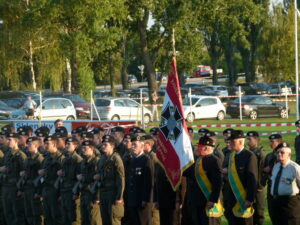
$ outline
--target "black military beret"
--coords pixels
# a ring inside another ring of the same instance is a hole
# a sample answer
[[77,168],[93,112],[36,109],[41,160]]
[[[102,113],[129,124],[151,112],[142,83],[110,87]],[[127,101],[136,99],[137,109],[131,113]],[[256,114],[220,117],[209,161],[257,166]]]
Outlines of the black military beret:
[[288,143],[284,142],[282,143],[281,143],[275,148],[278,149],[279,149],[283,147],[290,147],[290,145]]
[[10,132],[2,131],[1,130],[0,135],[5,136],[7,136],[9,133]]
[[158,127],[154,127],[150,129],[150,133],[153,135],[158,135],[159,129]]
[[21,136],[29,136],[30,134],[28,130],[20,130],[22,131],[18,131],[18,134]]
[[279,134],[273,134],[269,136],[269,140],[278,139],[282,139],[282,136]]
[[42,136],[48,136],[50,132],[50,129],[46,126],[42,126],[38,128],[35,132],[36,136],[40,136],[38,134],[42,133],[41,137]]
[[29,126],[21,126],[23,127],[19,127],[17,130],[17,133],[20,135],[25,136],[29,136],[30,134],[31,132],[32,134],[32,128]]
[[143,136],[139,136],[135,135],[131,138],[131,142],[138,141],[144,141],[145,140]]
[[9,133],[12,133],[14,130],[13,126],[10,124],[8,124],[4,126],[1,128],[1,132],[2,131]]
[[216,133],[212,131],[208,131],[210,132],[204,133],[204,136],[208,137],[212,137],[216,136]]
[[104,135],[102,138],[102,143],[106,143],[107,142],[115,144],[115,138],[111,135]]
[[250,137],[259,137],[259,133],[255,131],[249,131],[248,133],[247,131],[247,136]]
[[76,128],[77,132],[77,133],[81,133],[82,132],[87,131],[87,128],[84,126],[80,126]]
[[130,140],[136,135],[132,134],[126,134],[124,137],[124,139],[130,139]]
[[57,134],[68,135],[68,132],[66,128],[67,127],[61,126],[59,128],[58,126],[55,130],[56,135]]
[[139,133],[143,133],[146,134],[145,130],[141,128],[136,129],[133,133],[135,134]]
[[231,134],[233,130],[234,132],[234,129],[232,128],[228,128],[223,131],[223,135],[227,134]]
[[92,131],[90,132],[94,134],[99,134],[100,132],[104,132],[104,129],[101,127],[94,127]]
[[40,137],[46,137],[50,134],[48,133],[39,132],[35,134],[37,135],[35,136]]
[[72,143],[78,144],[78,143],[77,139],[72,137],[68,137],[65,142],[66,144],[69,143],[74,142]]
[[44,142],[51,141],[57,141],[57,136],[55,135],[50,135],[45,137]]
[[76,134],[80,133],[80,131],[79,133],[77,129],[72,129],[71,132],[71,134]]
[[187,128],[188,132],[194,133],[192,132],[194,132],[193,128],[189,127]]
[[[135,133],[135,130],[140,128],[138,126],[134,126],[130,128],[129,131],[131,133]],[[151,130],[150,131],[151,133]]]
[[51,136],[58,138],[56,139],[62,138],[66,138],[69,136],[67,134],[63,133],[55,133]]
[[94,134],[91,132],[82,132],[81,135],[82,138],[92,138],[93,139],[94,138]]
[[198,134],[201,133],[208,133],[209,131],[209,130],[205,128],[201,128],[198,130]]
[[125,128],[123,127],[118,127],[120,126],[116,127],[115,127],[111,129],[111,133],[118,132],[125,133]]
[[300,125],[300,120],[298,120],[295,122],[295,126],[296,126]]
[[30,137],[26,140],[26,144],[27,143],[35,141],[39,141],[38,137]]
[[95,143],[94,142],[90,140],[87,140],[82,142],[82,146],[91,146],[95,147]]
[[244,133],[242,130],[236,130],[232,131],[231,135],[228,139],[228,140],[232,140],[236,139],[245,138]]
[[7,138],[18,138],[21,136],[17,133],[7,133]]
[[209,137],[205,136],[206,137],[200,137],[199,140],[198,144],[203,145],[212,146],[210,147],[215,147],[214,141]]

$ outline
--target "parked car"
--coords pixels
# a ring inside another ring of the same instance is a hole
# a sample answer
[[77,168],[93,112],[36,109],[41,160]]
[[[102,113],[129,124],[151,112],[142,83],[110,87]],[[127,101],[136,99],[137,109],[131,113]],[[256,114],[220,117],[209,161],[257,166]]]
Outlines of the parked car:
[[10,107],[4,102],[2,101],[0,101],[0,118],[1,120],[5,120],[9,119],[11,113],[17,110],[17,109]]
[[[95,104],[100,117],[103,120],[136,120],[141,121],[142,108],[140,104],[136,101],[128,98],[100,98],[95,100]],[[143,107],[144,109],[144,123],[148,123],[151,122],[153,117],[151,111],[145,107]]]
[[256,82],[254,83],[250,83],[250,86],[256,90],[257,94],[261,95],[263,94],[267,94],[268,92],[268,88],[269,90],[270,85],[264,82]]
[[72,101],[73,104],[76,110],[76,114],[78,118],[89,118],[90,116],[91,106],[89,103],[79,96],[75,94],[63,93],[56,93],[52,94],[49,94],[44,97],[51,98],[66,98]]
[[195,89],[201,88],[205,86],[207,86],[203,83],[188,83],[184,84],[183,88],[190,89],[188,88]]
[[[287,118],[289,113],[285,105],[281,104],[278,104],[270,99],[269,97],[258,95],[252,95],[248,96],[242,96],[241,100],[242,116],[244,117],[248,117],[253,120],[255,120],[259,117],[276,117]],[[229,103],[227,108],[227,112],[231,117],[236,118],[240,116],[240,107],[239,98],[236,98],[236,99]]]
[[283,82],[278,82],[280,83],[274,83],[269,87],[268,92],[270,94],[277,94],[279,95],[292,94],[292,88],[287,85]]
[[135,75],[129,74],[128,77],[128,83],[131,84],[137,83],[137,79]]
[[[63,98],[44,98],[42,104],[42,106],[38,100],[37,102],[38,106],[35,111],[34,114],[34,118],[38,119],[47,120],[54,120],[58,119],[67,120],[74,120],[77,118],[76,114],[76,110],[73,104],[69,99]],[[26,114],[23,108],[20,109],[16,111],[15,111],[10,114],[10,119],[26,119]]]
[[0,100],[4,102],[10,107],[14,108],[18,108],[22,107],[27,98],[27,96],[21,91],[1,91],[0,94]]
[[215,94],[212,95],[217,96],[228,96],[228,91],[226,87],[221,85],[211,85],[209,86],[208,86],[202,88],[210,90]]
[[192,122],[196,119],[213,118],[215,118],[219,120],[223,120],[226,114],[226,110],[224,106],[218,97],[202,96],[194,96],[192,97],[183,99],[184,117],[188,122]]

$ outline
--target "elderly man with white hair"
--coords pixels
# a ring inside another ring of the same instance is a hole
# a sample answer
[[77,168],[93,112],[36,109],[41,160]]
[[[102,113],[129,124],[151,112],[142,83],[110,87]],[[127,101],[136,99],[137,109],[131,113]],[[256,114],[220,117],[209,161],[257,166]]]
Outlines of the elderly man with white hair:
[[300,206],[300,198],[299,194],[300,180],[300,166],[295,162],[291,160],[291,149],[287,143],[282,143],[282,147],[277,151],[277,155],[278,161],[273,168],[272,173],[272,184],[271,191],[272,199],[271,201],[274,208],[274,216],[276,217],[272,224],[276,225],[300,225],[300,212],[299,214]]

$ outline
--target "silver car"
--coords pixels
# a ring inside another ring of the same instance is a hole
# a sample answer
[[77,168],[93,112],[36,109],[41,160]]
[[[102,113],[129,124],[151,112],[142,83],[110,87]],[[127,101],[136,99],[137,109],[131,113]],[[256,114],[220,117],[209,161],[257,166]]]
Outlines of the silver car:
[[[134,100],[127,98],[99,98],[95,100],[95,104],[101,120],[134,120],[141,121],[142,117],[142,108],[140,104]],[[143,107],[144,119],[144,123],[148,123],[153,120],[152,119],[152,114],[150,110],[145,107]]]
[[[34,113],[34,117],[35,119],[39,119],[41,115],[41,120],[54,120],[58,119],[69,120],[75,120],[77,119],[76,114],[76,110],[73,104],[69,99],[63,98],[43,98],[42,107],[39,103],[39,100],[36,100],[38,106],[35,111]],[[15,111],[10,114],[10,119],[26,119],[26,114],[24,110],[25,109],[20,108],[19,110]]]

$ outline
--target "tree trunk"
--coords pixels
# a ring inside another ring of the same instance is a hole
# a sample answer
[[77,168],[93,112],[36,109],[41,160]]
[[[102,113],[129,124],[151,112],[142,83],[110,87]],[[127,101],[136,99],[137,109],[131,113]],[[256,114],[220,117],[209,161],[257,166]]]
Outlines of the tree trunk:
[[111,92],[113,97],[117,96],[116,95],[115,87],[114,83],[115,77],[113,64],[113,60],[112,51],[109,51],[109,70],[110,78]]
[[72,73],[70,61],[67,57],[66,59],[66,64],[67,80],[67,92],[70,93],[71,93],[72,87],[71,89],[72,85]]
[[29,61],[30,69],[32,77],[32,82],[33,90],[36,91],[36,83],[35,74],[33,62],[33,53],[32,42],[30,39],[29,44]]
[[229,39],[225,45],[224,48],[225,57],[227,66],[228,68],[228,78],[229,85],[233,85],[236,82],[237,78],[235,69],[234,56],[233,48],[232,43],[230,39],[229,37]]
[[127,32],[122,34],[122,57],[123,59],[121,71],[121,75],[122,85],[123,89],[128,89],[128,82],[127,65],[127,36]]
[[145,8],[144,16],[142,20],[138,20],[138,27],[140,38],[140,42],[142,53],[143,60],[145,65],[145,72],[148,79],[149,95],[151,104],[153,103],[152,94],[153,92],[157,90],[156,80],[155,73],[155,68],[151,59],[148,47],[147,40],[147,27],[149,16],[149,11]]
[[213,84],[216,85],[218,84],[218,81],[217,66],[220,55],[220,50],[218,50],[216,33],[214,31],[211,36],[211,38],[209,42],[209,52],[211,60],[211,64],[213,72],[213,78],[212,76]]
[[77,79],[77,72],[78,66],[77,61],[75,57],[76,56],[72,56],[70,61],[71,65],[71,83],[74,91],[79,91],[79,87]]
[[245,80],[247,83],[252,82],[250,71],[250,51],[247,49],[244,48],[240,50],[240,51],[242,58],[243,65],[245,74]]

